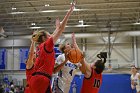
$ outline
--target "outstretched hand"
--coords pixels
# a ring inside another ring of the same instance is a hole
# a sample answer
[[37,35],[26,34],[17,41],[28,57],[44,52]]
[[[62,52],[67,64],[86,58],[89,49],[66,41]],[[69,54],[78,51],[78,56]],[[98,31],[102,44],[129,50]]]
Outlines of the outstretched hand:
[[56,28],[52,35],[53,39],[54,44],[55,43],[61,35],[63,31],[64,33],[66,26],[66,25],[70,16],[74,9],[75,5],[74,1],[75,3],[75,0],[72,2],[72,4],[69,10],[63,19],[61,23],[60,22],[60,21],[57,17],[56,22]]
[[74,0],[73,1],[71,5],[70,9],[68,13],[72,13],[75,7],[76,1]]
[[76,42],[76,38],[74,33],[73,32],[71,38],[72,36],[72,47],[74,48],[78,48],[78,46]]
[[56,28],[59,28],[60,26],[60,22],[59,18],[56,18],[56,23],[55,21]]

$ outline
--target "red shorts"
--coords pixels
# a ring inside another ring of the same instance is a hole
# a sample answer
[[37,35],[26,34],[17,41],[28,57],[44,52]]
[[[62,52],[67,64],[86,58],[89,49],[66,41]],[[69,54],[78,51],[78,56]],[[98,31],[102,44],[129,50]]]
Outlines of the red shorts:
[[[31,92],[32,93],[52,93],[51,87],[49,86],[51,86],[50,83],[50,79],[45,76],[41,75],[34,75],[36,76],[32,76],[30,80],[30,84],[29,88]],[[49,92],[46,91],[49,89]]]
[[29,87],[26,87],[24,93],[30,93]]

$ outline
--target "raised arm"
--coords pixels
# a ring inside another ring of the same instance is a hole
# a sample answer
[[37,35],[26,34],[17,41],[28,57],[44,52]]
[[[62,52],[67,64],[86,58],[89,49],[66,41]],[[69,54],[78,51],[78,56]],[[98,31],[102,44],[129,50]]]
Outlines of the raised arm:
[[75,35],[76,34],[72,33],[72,42],[73,48],[76,48],[80,50],[77,44]]
[[63,31],[64,33],[65,27],[70,16],[73,11],[74,7],[75,4],[73,3],[70,8],[66,15],[65,16],[61,23],[60,22],[58,18],[56,20],[56,28],[53,34],[52,33],[53,41],[55,43],[62,33]]
[[33,40],[32,39],[31,45],[29,50],[29,54],[26,64],[26,69],[29,69],[33,66],[34,62],[33,63],[34,55],[34,50],[35,44]]
[[79,68],[81,72],[86,76],[84,77],[88,77],[88,75],[91,69],[90,66],[91,65],[87,63],[84,57],[80,62],[82,64]]

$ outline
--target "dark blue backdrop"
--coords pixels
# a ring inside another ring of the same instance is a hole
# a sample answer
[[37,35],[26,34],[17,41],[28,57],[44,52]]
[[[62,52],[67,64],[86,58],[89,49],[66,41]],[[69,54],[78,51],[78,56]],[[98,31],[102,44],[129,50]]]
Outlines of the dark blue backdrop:
[[[23,68],[25,70],[26,67],[25,62],[28,57],[29,48],[21,48],[19,49],[20,53],[20,67],[21,71]],[[54,49],[55,53],[55,57],[56,57],[61,54],[61,53],[58,48],[58,45],[55,45]]]
[[20,69],[25,69],[26,68],[25,61],[27,60],[28,56],[29,48],[22,48],[18,51],[20,51]]
[[0,69],[5,69],[6,61],[6,50],[7,49],[3,48],[1,49],[0,50]]
[[[103,74],[103,80],[102,85],[100,89],[99,93],[136,93],[136,90],[132,90],[130,84],[130,75],[128,74]],[[75,80],[77,86],[77,88],[76,86],[77,90],[76,93],[80,93],[80,90],[82,85],[82,81],[84,76],[82,75],[80,76],[76,75],[73,80],[71,86],[69,93],[73,93],[72,90],[72,85]]]

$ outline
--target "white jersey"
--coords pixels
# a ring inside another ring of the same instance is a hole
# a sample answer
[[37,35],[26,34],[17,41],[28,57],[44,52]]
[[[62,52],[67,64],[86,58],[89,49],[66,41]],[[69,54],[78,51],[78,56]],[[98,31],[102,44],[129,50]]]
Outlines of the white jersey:
[[137,85],[135,86],[131,84],[131,87],[134,88],[136,87],[137,92],[139,92],[140,90],[140,83],[139,76],[140,74],[138,73],[135,74],[137,75],[133,75],[132,73],[131,77],[131,81],[132,81]]
[[[57,85],[62,86],[61,89],[64,90],[64,93],[66,92],[65,89],[67,86],[67,90],[68,92],[71,83],[73,79],[74,75],[72,72],[74,72],[75,69],[76,71],[76,65],[72,63],[70,61],[66,62],[66,63],[62,69],[61,68],[62,73],[62,77],[59,77],[59,84]],[[56,60],[56,63],[59,64],[63,63],[65,60],[65,54],[62,54],[58,56]]]

